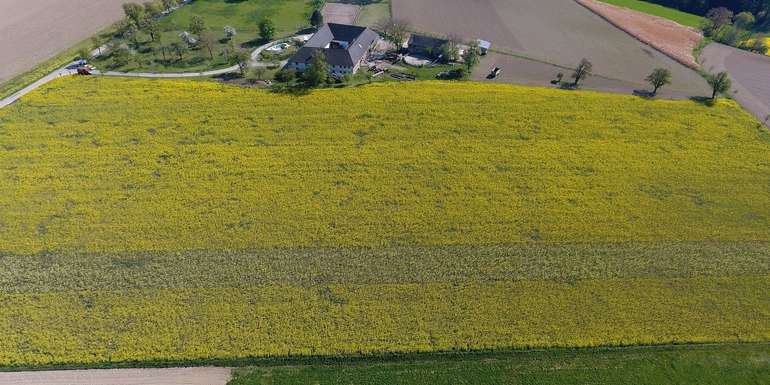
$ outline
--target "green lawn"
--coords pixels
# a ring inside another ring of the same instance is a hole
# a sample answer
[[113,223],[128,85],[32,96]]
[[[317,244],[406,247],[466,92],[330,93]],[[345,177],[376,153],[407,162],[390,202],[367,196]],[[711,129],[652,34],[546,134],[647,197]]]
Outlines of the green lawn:
[[666,7],[656,4],[641,0],[601,0],[603,2],[632,9],[649,14],[669,19],[686,26],[698,28],[704,20],[706,19],[700,16],[684,12],[671,8]]
[[267,18],[273,21],[276,27],[276,38],[287,37],[295,34],[309,25],[310,3],[306,0],[257,0],[243,1],[199,0],[177,10],[170,15],[160,19],[161,36],[158,43],[153,44],[148,34],[140,33],[138,46],[117,38],[113,41],[116,45],[127,44],[132,47],[134,54],[132,61],[126,65],[116,65],[110,55],[96,61],[97,67],[125,71],[185,72],[221,68],[229,65],[223,52],[228,42],[221,39],[213,51],[213,56],[205,49],[191,49],[180,58],[168,49],[165,54],[160,50],[159,45],[168,46],[173,42],[180,42],[179,33],[189,29],[190,22],[194,14],[203,17],[207,29],[219,38],[224,39],[224,26],[228,25],[234,27],[238,33],[233,40],[233,48],[252,49],[262,43],[259,37],[258,25],[261,20]]
[[369,27],[375,27],[382,21],[390,19],[391,15],[391,6],[389,0],[382,0],[382,1],[363,6],[359,15],[356,21],[357,25]]
[[476,384],[566,384],[608,384],[665,385],[682,384],[718,385],[725,384],[765,384],[770,367],[770,345],[727,345],[723,346],[687,346],[667,348],[629,348],[606,350],[566,350],[519,352],[504,354],[436,357],[431,355],[423,359],[350,363],[321,365],[309,365],[236,369],[230,385],[278,385],[287,384],[346,385],[420,385],[424,384],[447,385]]

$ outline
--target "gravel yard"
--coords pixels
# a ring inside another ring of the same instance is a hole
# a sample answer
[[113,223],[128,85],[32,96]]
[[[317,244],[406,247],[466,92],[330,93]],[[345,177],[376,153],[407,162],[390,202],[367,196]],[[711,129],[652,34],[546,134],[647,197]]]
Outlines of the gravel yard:
[[120,18],[122,14],[121,4],[127,0],[73,0],[63,1],[41,0],[1,0],[0,5],[0,83],[7,80],[54,56],[61,51],[70,47],[87,38]]
[[566,67],[574,67],[584,56],[594,63],[594,72],[608,78],[642,85],[646,76],[656,67],[664,67],[670,69],[673,75],[673,84],[667,87],[670,91],[701,96],[708,93],[708,87],[705,82],[697,73],[630,36],[574,1],[556,0],[392,0],[394,18],[408,20],[413,28],[419,31],[458,36],[465,39],[481,38],[492,42],[494,48],[515,53]]

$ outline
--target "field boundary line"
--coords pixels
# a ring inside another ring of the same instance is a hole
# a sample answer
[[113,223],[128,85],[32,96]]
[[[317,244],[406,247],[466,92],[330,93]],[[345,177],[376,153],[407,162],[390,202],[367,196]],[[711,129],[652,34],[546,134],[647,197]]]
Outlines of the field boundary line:
[[316,356],[282,356],[221,359],[112,362],[88,365],[84,364],[67,364],[32,366],[0,366],[0,373],[17,372],[39,372],[55,370],[121,369],[140,368],[138,369],[163,368],[198,367],[227,367],[231,368],[251,366],[276,367],[285,367],[306,365],[359,364],[430,361],[444,359],[468,360],[473,359],[481,360],[510,355],[546,352],[558,352],[626,351],[645,350],[650,351],[684,349],[701,349],[713,347],[748,346],[770,346],[770,341],[754,342],[734,342],[677,343],[667,344],[639,345],[579,347],[573,348],[565,347],[518,349],[500,349],[398,353],[382,353],[369,355],[359,354]]

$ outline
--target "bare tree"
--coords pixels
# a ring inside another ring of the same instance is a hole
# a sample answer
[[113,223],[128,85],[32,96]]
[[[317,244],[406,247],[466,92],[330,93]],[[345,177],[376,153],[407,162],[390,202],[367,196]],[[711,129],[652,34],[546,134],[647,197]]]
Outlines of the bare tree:
[[587,58],[583,58],[576,68],[572,76],[574,80],[573,85],[574,87],[578,87],[581,81],[587,77],[592,75],[592,64]]
[[213,33],[209,31],[203,31],[200,35],[198,43],[201,48],[206,48],[209,53],[212,60],[214,59],[213,50],[216,46],[217,40]]
[[382,32],[386,40],[392,43],[396,46],[396,51],[401,51],[402,47],[410,28],[409,23],[403,20],[393,19],[382,23],[378,27]]

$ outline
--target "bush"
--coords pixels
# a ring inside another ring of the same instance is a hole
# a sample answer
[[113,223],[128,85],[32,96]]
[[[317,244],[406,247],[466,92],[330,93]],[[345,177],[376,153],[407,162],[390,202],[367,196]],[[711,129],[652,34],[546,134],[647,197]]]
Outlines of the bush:
[[278,72],[277,72],[274,78],[276,81],[281,82],[285,82],[287,83],[297,79],[297,71],[293,69],[284,69]]

